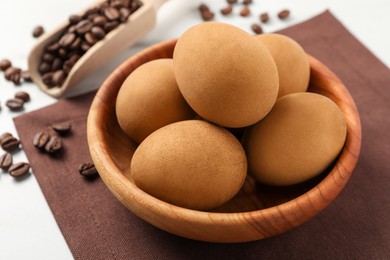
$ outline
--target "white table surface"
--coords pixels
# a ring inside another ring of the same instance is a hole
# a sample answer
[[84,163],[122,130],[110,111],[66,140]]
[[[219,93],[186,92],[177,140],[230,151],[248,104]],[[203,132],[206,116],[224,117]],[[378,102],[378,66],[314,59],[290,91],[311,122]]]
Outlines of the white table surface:
[[[218,10],[225,6],[225,0],[204,0],[216,13],[215,20],[234,24],[250,32],[250,25],[258,20],[258,14],[266,10],[274,19],[267,25],[262,26],[265,32],[271,32],[306,20],[328,9],[361,41],[385,64],[390,68],[390,0],[359,0],[351,1],[345,0],[313,1],[297,0],[293,1],[281,0],[255,0],[251,7],[252,15],[246,19],[238,16],[239,8],[234,9],[235,14],[228,17],[221,16]],[[0,172],[0,259],[73,259],[72,255],[61,233],[33,174],[19,182],[5,173]],[[27,69],[27,56],[35,40],[31,35],[33,28],[37,25],[43,25],[47,32],[72,14],[95,2],[91,0],[58,0],[54,1],[44,0],[2,0],[0,6],[0,59],[8,58],[17,66]],[[98,87],[104,78],[121,62],[135,53],[153,44],[173,37],[177,37],[189,27],[201,22],[197,7],[201,1],[170,0],[159,10],[157,26],[147,36],[86,80],[90,85]],[[0,112],[0,134],[4,132],[10,132],[17,135],[12,118],[19,115],[54,103],[57,100],[40,91],[34,84],[25,84],[15,88],[12,83],[4,80],[3,75],[0,75],[0,102],[2,108]],[[25,104],[25,112],[11,112],[4,104],[7,99],[12,97],[17,90],[23,90],[29,92],[31,96],[31,102]],[[291,9],[291,18],[287,21],[281,21],[275,18],[277,12],[284,8]],[[24,151],[14,153],[14,162],[27,161]]]

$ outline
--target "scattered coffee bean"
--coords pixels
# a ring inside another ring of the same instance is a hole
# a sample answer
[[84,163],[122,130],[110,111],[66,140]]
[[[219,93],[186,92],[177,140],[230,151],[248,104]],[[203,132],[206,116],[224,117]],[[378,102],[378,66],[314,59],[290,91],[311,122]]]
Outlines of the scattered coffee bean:
[[26,102],[30,101],[30,96],[27,92],[23,91],[19,91],[17,92],[16,92],[14,97],[20,99],[24,101],[22,102]]
[[231,5],[230,5],[226,7],[220,10],[220,11],[222,15],[226,15],[231,14],[233,10],[233,6]]
[[259,17],[261,22],[265,23],[269,21],[269,16],[267,12],[260,14],[260,16]]
[[33,37],[37,38],[41,36],[44,32],[44,28],[42,26],[38,26],[34,28],[33,33],[32,32]]
[[289,17],[290,13],[290,11],[286,9],[283,10],[278,13],[278,17],[282,20],[283,20]]
[[93,163],[84,163],[79,166],[79,172],[82,176],[87,177],[92,177],[97,175],[98,173]]
[[252,0],[243,0],[243,2],[241,2],[245,5],[249,5],[252,4]]
[[23,109],[24,108],[24,104],[23,100],[16,98],[12,99],[10,99],[6,101],[6,106],[12,111],[19,111]]
[[213,19],[215,15],[214,13],[210,11],[205,11],[207,12],[202,12],[202,14],[201,15],[203,20],[205,21],[209,21]]
[[46,132],[40,132],[35,135],[33,140],[33,144],[36,148],[41,149],[45,148],[45,147],[48,142],[50,138],[50,134]]
[[227,3],[230,4],[235,4],[239,1],[237,0],[227,0]]
[[249,16],[251,12],[250,11],[249,7],[245,6],[244,6],[242,10],[240,12],[240,16],[245,17]]
[[7,152],[1,156],[0,157],[0,168],[5,171],[6,170],[12,165],[13,159],[11,154]]
[[261,34],[263,31],[260,25],[256,24],[252,24],[251,28],[254,33],[257,34]]
[[62,122],[60,123],[51,124],[53,125],[51,127],[57,132],[61,134],[63,134],[68,133],[71,129],[71,124],[67,122]]
[[45,151],[52,154],[62,149],[62,141],[59,137],[55,136],[51,136],[49,140],[46,144],[45,147]]
[[20,142],[19,140],[11,135],[12,136],[7,136],[2,139],[0,144],[2,149],[8,152],[11,152],[19,148]]
[[12,80],[13,75],[22,73],[20,68],[13,67],[9,67],[9,68],[5,70],[4,75],[5,79],[8,80]]
[[12,137],[12,134],[8,132],[6,132],[0,135],[0,146],[4,138],[8,137]]
[[25,82],[32,82],[32,79],[30,74],[29,71],[25,70],[23,71],[21,71],[21,76]]
[[5,71],[12,66],[12,65],[11,61],[7,59],[4,59],[0,61],[0,69],[1,71]]
[[198,8],[201,13],[204,12],[210,11],[209,6],[203,3],[201,4],[200,4]]
[[30,169],[30,165],[27,163],[23,162],[19,162],[19,163],[14,164],[9,167],[8,171],[11,176],[16,177],[20,177],[28,173]]
[[16,74],[12,74],[10,80],[11,81],[13,82],[15,86],[20,85],[21,81],[20,83],[21,77],[21,73],[14,73]]

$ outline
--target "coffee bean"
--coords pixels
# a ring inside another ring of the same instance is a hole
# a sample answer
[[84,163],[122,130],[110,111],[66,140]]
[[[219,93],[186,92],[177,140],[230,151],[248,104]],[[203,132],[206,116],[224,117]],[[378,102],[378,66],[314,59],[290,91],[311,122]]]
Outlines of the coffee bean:
[[1,156],[0,157],[0,168],[5,171],[6,170],[12,165],[13,159],[11,154],[7,152]]
[[278,13],[278,17],[282,20],[283,20],[289,17],[290,13],[290,11],[286,9],[283,10]]
[[4,138],[8,137],[12,137],[12,134],[8,132],[6,132],[0,135],[0,144],[1,146],[1,142],[2,142]]
[[69,23],[73,25],[74,24],[76,24],[82,20],[82,17],[78,15],[71,15],[69,18]]
[[42,26],[38,26],[34,28],[33,33],[32,32],[33,37],[37,38],[41,36],[44,32],[44,28]]
[[260,14],[259,19],[260,17],[261,22],[265,23],[269,21],[269,16],[267,12]]
[[66,49],[64,48],[59,48],[58,51],[58,56],[63,59],[65,59],[68,55],[68,53]]
[[62,141],[59,137],[55,136],[51,136],[49,140],[46,144],[45,147],[45,151],[52,154],[62,149]]
[[0,61],[0,69],[1,71],[5,71],[12,66],[12,65],[11,61],[7,59],[4,59]]
[[113,0],[115,1],[111,1],[111,7],[113,7],[117,9],[118,9],[122,8],[126,6],[125,2],[120,0]]
[[71,124],[67,122],[62,122],[60,123],[51,124],[53,125],[51,127],[57,132],[61,134],[63,134],[68,133],[71,129]]
[[12,111],[19,111],[23,109],[24,108],[24,104],[23,100],[16,98],[12,99],[10,99],[6,101],[6,106]]
[[107,22],[104,26],[104,30],[107,32],[109,32],[116,28],[119,24],[119,22],[117,21],[110,21],[112,22]]
[[257,34],[261,34],[263,31],[260,25],[256,24],[252,24],[251,28],[254,33]]
[[86,18],[92,14],[98,13],[99,12],[99,8],[100,7],[97,6],[93,7],[87,10],[83,16],[81,17]]
[[220,11],[222,15],[226,15],[231,14],[233,10],[233,6],[231,5],[230,5],[226,7],[220,10]]
[[[94,26],[91,30],[92,35],[98,40],[99,40],[105,37],[106,34],[104,30],[100,27],[96,26]],[[89,42],[88,39],[87,42]],[[86,36],[87,38],[87,35]]]
[[235,4],[239,1],[235,0],[227,0],[227,3],[230,4]]
[[102,27],[103,26],[108,22],[106,21],[108,21],[106,17],[102,15],[98,15],[100,16],[96,16],[93,20],[93,22],[92,20],[93,25]]
[[91,46],[92,45],[90,45],[86,42],[82,42],[80,47],[83,51],[87,52],[85,51],[88,51]]
[[246,6],[244,6],[242,10],[240,12],[240,16],[245,17],[249,16],[251,12],[250,13],[250,9]]
[[51,71],[56,71],[62,68],[63,64],[62,59],[58,58],[55,58],[53,62],[51,67]]
[[213,12],[209,11],[205,11],[201,13],[201,16],[204,21],[209,21],[213,19],[215,15]]
[[139,1],[132,1],[130,7],[131,13],[132,13],[134,12],[142,6],[142,3]]
[[56,52],[60,47],[59,43],[57,42],[55,42],[51,44],[46,47],[46,50],[53,53],[54,52]]
[[65,47],[65,48],[71,45],[76,38],[76,35],[73,33],[68,33],[61,37],[61,39],[59,41],[60,46]]
[[199,5],[198,9],[201,13],[204,12],[210,11],[209,6],[203,3]]
[[91,21],[87,20],[83,20],[79,22],[76,26],[76,31],[79,35],[83,35],[88,32],[90,31],[93,26],[93,23]]
[[69,45],[70,50],[78,50],[80,48],[82,40],[80,39],[82,38],[77,37],[70,46]]
[[19,163],[14,164],[9,167],[8,171],[11,176],[16,177],[20,177],[28,173],[30,169],[30,165],[27,163],[23,162],[19,162]]
[[9,152],[13,151],[19,148],[20,142],[18,139],[12,136],[8,136],[4,138],[3,138],[0,144],[2,149]]
[[91,32],[87,32],[89,33],[86,33],[84,37],[88,44],[93,45],[98,41]]
[[243,0],[243,2],[241,2],[245,5],[247,5],[252,4],[252,0]]
[[53,61],[55,58],[56,57],[52,54],[48,52],[44,52],[46,53],[43,53],[42,58],[42,60],[47,62],[48,63],[54,62]]
[[52,79],[54,72],[49,72],[42,75],[42,80],[45,85],[49,87],[51,87],[56,86],[53,83]]
[[50,134],[46,132],[40,132],[35,135],[33,140],[33,144],[36,148],[43,149],[48,142],[50,138]]
[[109,20],[111,21],[119,19],[120,15],[120,14],[117,9],[116,9],[112,7],[108,7],[103,10],[103,12],[104,16]]
[[120,21],[122,22],[126,22],[128,19],[131,13],[131,12],[128,8],[124,7],[123,7],[119,9],[120,15]]
[[25,70],[26,71],[21,71],[21,76],[25,82],[32,82],[32,79],[30,74],[29,71]]
[[79,166],[79,172],[82,176],[87,177],[92,177],[97,175],[98,173],[93,163],[84,163]]
[[50,71],[51,70],[51,66],[50,64],[46,62],[43,62],[39,65],[38,70],[41,75],[46,73]]
[[16,92],[14,97],[22,100],[25,102],[31,101],[30,100],[30,96],[27,92],[23,91],[20,91]]
[[14,67],[10,67],[4,72],[4,76],[6,80],[12,80],[12,75],[16,74],[20,74],[21,70],[21,69]]
[[14,84],[15,85],[20,85],[21,73],[21,72],[17,73],[12,74],[10,79]]
[[66,74],[65,74],[64,70],[59,70],[55,72],[54,73],[52,77],[52,81],[54,85],[58,86],[62,86],[66,78]]

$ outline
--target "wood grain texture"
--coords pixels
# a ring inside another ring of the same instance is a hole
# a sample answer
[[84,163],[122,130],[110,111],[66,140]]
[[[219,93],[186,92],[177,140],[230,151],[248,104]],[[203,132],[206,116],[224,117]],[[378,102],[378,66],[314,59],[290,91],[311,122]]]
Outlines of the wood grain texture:
[[[41,90],[54,97],[61,97],[70,89],[87,76],[105,64],[111,59],[123,51],[143,36],[153,28],[156,22],[156,10],[167,0],[143,0],[143,5],[135,12],[130,16],[127,22],[123,23],[106,35],[106,37],[99,41],[88,50],[77,62],[70,71],[64,83],[61,87],[48,87],[43,81],[38,69],[43,51],[45,47],[59,37],[61,33],[68,25],[67,21],[60,25],[50,32],[44,34],[36,43],[29,54],[28,61],[29,72],[35,84],[39,86]],[[93,6],[104,1],[100,0],[92,5]],[[88,8],[79,14],[83,14]]]
[[115,109],[116,96],[123,81],[134,69],[146,62],[154,59],[172,57],[176,40],[170,40],[151,47],[129,59],[113,72],[100,88],[94,100],[89,113],[87,126],[89,147],[92,158],[103,180],[119,201],[136,215],[155,226],[177,235],[198,240],[214,242],[240,242],[256,240],[280,234],[300,225],[313,217],[327,207],[340,193],[350,177],[357,162],[360,151],[361,139],[361,130],[360,121],[355,104],[346,88],[332,72],[315,58],[309,56],[311,70],[310,91],[319,93],[330,98],[338,104],[344,114],[347,124],[347,137],[345,145],[336,162],[318,177],[304,183],[286,188],[277,188],[258,184],[249,176],[241,190],[232,200],[210,212],[196,211],[175,206],[159,200],[147,194],[135,186],[129,177],[130,162],[136,146],[121,130],[116,120]]

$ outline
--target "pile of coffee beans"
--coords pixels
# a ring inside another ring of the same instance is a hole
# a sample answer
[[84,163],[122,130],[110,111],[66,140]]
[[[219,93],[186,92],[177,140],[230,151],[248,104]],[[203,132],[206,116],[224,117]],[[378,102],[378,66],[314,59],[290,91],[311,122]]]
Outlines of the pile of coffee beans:
[[[250,5],[254,2],[251,0],[242,0],[239,4],[239,0],[226,0],[227,6],[220,9],[220,13],[225,16],[232,14],[234,6],[241,4],[241,8],[239,14],[242,17],[249,17],[251,13]],[[198,9],[203,20],[206,21],[210,21],[214,19],[215,15],[208,5],[204,3],[201,3]],[[281,20],[287,19],[290,15],[290,10],[284,9],[277,13],[277,17]],[[259,34],[264,33],[260,23],[255,23],[251,25],[251,29],[255,34]],[[264,12],[259,15],[259,19],[261,23],[267,23],[270,19],[268,12]]]
[[6,132],[0,135],[0,144],[1,148],[6,152],[0,156],[0,169],[9,173],[11,176],[16,177],[20,177],[25,175],[29,172],[30,168],[30,166],[28,163],[24,162],[13,163],[13,158],[12,153],[16,151],[20,148],[20,141],[10,133]]
[[49,88],[62,86],[72,68],[81,57],[96,43],[104,38],[111,31],[121,24],[126,22],[131,14],[135,12],[142,4],[139,0],[107,0],[88,10],[83,15],[71,15],[69,18],[69,24],[60,35],[58,39],[48,44],[42,54],[40,63],[38,69],[43,81]]

